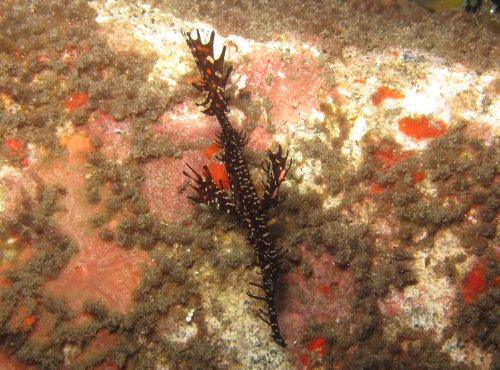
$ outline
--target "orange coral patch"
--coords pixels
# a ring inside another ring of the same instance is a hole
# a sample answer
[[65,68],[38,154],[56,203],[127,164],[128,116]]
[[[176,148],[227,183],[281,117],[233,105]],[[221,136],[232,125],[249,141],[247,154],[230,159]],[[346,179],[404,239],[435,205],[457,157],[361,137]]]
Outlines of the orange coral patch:
[[318,292],[319,292],[326,296],[327,295],[328,295],[330,291],[330,287],[326,285],[319,285],[317,288]]
[[376,159],[385,164],[388,166],[392,166],[394,163],[394,157],[393,150],[388,148],[384,148],[376,151],[374,155]]
[[463,297],[465,302],[469,303],[476,299],[480,294],[486,290],[487,286],[487,281],[485,277],[485,273],[484,268],[482,263],[476,263],[473,267],[471,271],[468,273],[463,281],[462,290]]
[[416,139],[425,139],[438,137],[443,135],[446,131],[446,126],[443,121],[439,120],[431,124],[427,116],[423,115],[415,118],[409,117],[405,117],[399,120],[398,123],[399,130],[405,134]]
[[9,138],[5,140],[5,143],[9,149],[12,156],[19,156],[23,154],[25,150],[25,146],[21,139],[17,138]]
[[35,323],[37,319],[35,315],[29,314],[24,304],[20,304],[13,312],[12,316],[10,321],[12,328],[19,329],[23,331],[27,330]]
[[410,156],[414,154],[414,151],[404,151],[398,154],[393,149],[389,148],[382,148],[377,150],[374,155],[376,159],[383,163],[389,167],[391,167],[396,164],[402,161]]
[[217,153],[220,149],[219,145],[216,143],[214,143],[205,149],[204,154],[209,158],[210,158],[214,155],[213,154]]
[[31,327],[36,321],[37,319],[35,315],[30,315],[26,317],[25,317],[22,322],[22,330],[25,331]]
[[377,92],[372,95],[371,100],[372,98],[372,103],[376,106],[380,105],[384,100],[389,98],[396,99],[400,99],[405,97],[404,94],[394,89],[392,89],[386,86],[382,85],[377,90]]
[[78,108],[82,107],[87,103],[89,96],[87,92],[76,92],[71,94],[66,98],[65,103],[65,107],[72,112],[77,108]]
[[420,171],[417,171],[413,173],[413,179],[414,183],[417,183],[423,181],[425,177],[425,175],[424,173]]
[[325,338],[322,336],[320,336],[316,338],[307,345],[307,349],[310,351],[314,351],[318,353],[319,355],[323,355],[324,354],[324,350]]
[[71,157],[75,157],[77,155],[82,154],[86,154],[93,150],[91,142],[89,138],[85,136],[77,134],[68,139],[67,145],[68,151]]
[[373,193],[379,193],[383,191],[385,189],[384,186],[380,185],[380,184],[373,182],[370,187],[370,191]]
[[214,180],[218,186],[219,186],[222,181],[222,185],[223,189],[227,189],[229,186],[229,179],[225,169],[224,165],[220,163],[210,163],[208,166],[211,174],[214,179]]

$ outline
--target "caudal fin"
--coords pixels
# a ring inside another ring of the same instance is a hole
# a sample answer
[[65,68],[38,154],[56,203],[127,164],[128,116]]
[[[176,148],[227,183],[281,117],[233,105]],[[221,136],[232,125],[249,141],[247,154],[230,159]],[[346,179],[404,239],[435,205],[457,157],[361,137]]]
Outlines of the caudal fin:
[[215,34],[212,30],[209,41],[204,44],[201,40],[200,30],[196,30],[197,38],[193,39],[190,32],[182,32],[183,35],[196,61],[197,66],[202,78],[201,83],[192,83],[195,88],[206,95],[206,99],[203,103],[197,104],[204,107],[203,113],[210,115],[215,115],[224,113],[229,111],[227,107],[228,99],[224,94],[226,84],[232,69],[230,66],[224,74],[224,60],[226,47],[224,46],[218,59],[214,59],[214,51],[213,47]]

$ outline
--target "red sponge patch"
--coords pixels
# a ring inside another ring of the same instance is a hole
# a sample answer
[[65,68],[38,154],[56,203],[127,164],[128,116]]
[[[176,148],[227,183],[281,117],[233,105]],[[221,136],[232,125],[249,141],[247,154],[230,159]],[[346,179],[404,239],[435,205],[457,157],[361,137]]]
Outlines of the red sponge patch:
[[463,281],[462,288],[462,292],[465,302],[469,303],[476,299],[479,295],[485,291],[487,287],[487,281],[485,277],[485,273],[483,263],[477,261],[474,265],[471,271],[470,270]]

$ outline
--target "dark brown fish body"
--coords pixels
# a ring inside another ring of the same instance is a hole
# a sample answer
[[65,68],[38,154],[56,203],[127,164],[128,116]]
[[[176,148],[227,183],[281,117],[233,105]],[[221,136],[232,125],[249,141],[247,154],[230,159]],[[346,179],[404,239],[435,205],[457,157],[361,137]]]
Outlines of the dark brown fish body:
[[249,283],[264,290],[264,296],[258,296],[246,291],[249,296],[267,303],[267,312],[259,309],[259,317],[270,326],[273,339],[282,346],[286,346],[279,327],[276,306],[276,283],[280,269],[279,263],[283,253],[276,249],[271,240],[267,224],[267,211],[278,203],[278,190],[292,163],[287,163],[288,154],[284,155],[280,146],[275,154],[268,150],[269,160],[263,166],[268,179],[264,184],[264,194],[262,198],[259,197],[252,182],[246,162],[242,151],[247,142],[245,134],[234,129],[227,118],[227,99],[224,95],[225,86],[231,71],[230,67],[224,74],[223,67],[225,51],[224,47],[219,58],[214,60],[213,50],[214,32],[211,33],[210,39],[206,44],[202,43],[199,31],[197,31],[197,38],[193,39],[190,34],[183,33],[187,43],[191,50],[202,77],[201,83],[192,85],[206,95],[206,99],[201,105],[205,114],[216,117],[221,127],[217,142],[222,151],[219,157],[224,163],[229,179],[231,194],[227,194],[223,189],[221,184],[216,184],[207,166],[203,168],[204,178],[188,166],[194,172],[194,177],[184,171],[184,174],[196,182],[195,190],[199,196],[190,198],[197,203],[207,204],[235,216],[242,226],[248,230],[248,240],[253,247],[262,273],[262,284]]

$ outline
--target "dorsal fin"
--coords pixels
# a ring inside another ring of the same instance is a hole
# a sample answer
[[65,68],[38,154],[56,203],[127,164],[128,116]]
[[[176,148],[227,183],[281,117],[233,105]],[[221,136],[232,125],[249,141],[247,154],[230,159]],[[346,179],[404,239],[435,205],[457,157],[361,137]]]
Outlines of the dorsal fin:
[[183,35],[196,61],[197,66],[200,72],[202,79],[199,83],[193,83],[194,87],[201,92],[206,94],[206,99],[203,103],[199,104],[206,108],[202,112],[208,115],[215,115],[224,113],[229,111],[227,107],[228,99],[224,95],[225,87],[232,69],[230,66],[224,75],[224,60],[226,47],[224,46],[218,59],[214,59],[214,53],[213,46],[216,32],[212,31],[208,42],[204,44],[201,40],[200,30],[196,30],[197,39],[193,39],[190,33],[182,32]]

